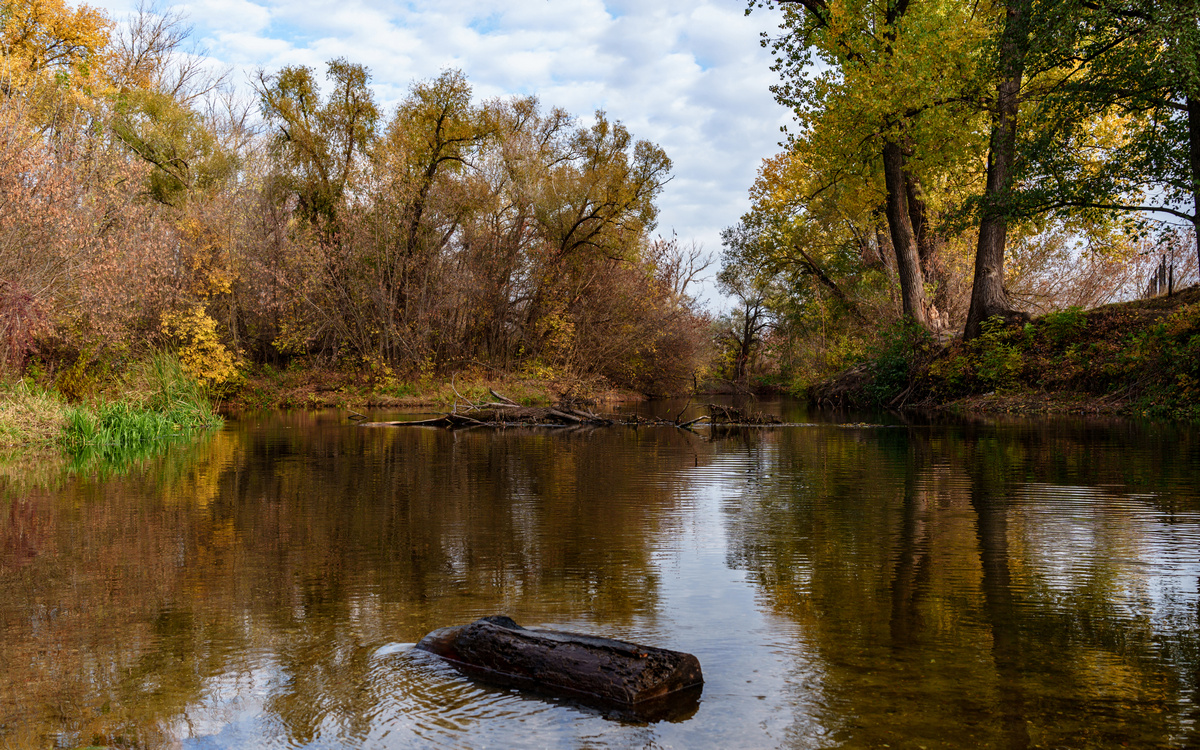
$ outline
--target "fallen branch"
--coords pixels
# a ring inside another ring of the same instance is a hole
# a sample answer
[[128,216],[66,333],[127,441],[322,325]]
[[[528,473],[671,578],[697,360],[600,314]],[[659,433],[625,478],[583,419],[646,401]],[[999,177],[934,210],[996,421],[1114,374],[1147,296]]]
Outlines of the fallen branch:
[[743,414],[735,408],[708,404],[709,414],[682,422],[677,419],[644,417],[635,413],[624,416],[605,416],[564,404],[551,407],[528,407],[507,403],[496,402],[472,406],[468,411],[454,411],[434,418],[406,421],[360,422],[360,426],[379,427],[504,427],[514,425],[548,427],[611,426],[615,425],[640,426],[668,426],[691,431],[694,426],[706,422],[713,427],[724,426],[748,426],[781,424],[779,417],[759,413]]
[[493,389],[489,388],[489,393],[495,398],[499,401],[507,404],[513,406],[521,406],[518,403],[500,394]]

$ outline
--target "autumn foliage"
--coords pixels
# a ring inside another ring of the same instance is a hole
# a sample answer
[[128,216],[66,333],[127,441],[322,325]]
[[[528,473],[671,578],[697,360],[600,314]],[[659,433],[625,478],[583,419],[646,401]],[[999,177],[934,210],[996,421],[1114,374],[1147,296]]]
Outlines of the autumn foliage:
[[143,11],[126,25],[116,25],[97,11],[36,0],[5,4],[0,26],[4,66],[0,100],[0,363],[9,373],[33,366],[53,377],[118,366],[149,346],[172,346],[190,371],[215,390],[234,388],[243,372],[256,363],[285,364],[296,360],[364,372],[426,374],[479,366],[560,377],[595,378],[657,394],[688,386],[704,361],[707,324],[687,289],[698,258],[674,240],[655,239],[656,197],[669,177],[670,159],[600,111],[587,125],[530,97],[477,101],[460,72],[416,83],[397,107],[386,113],[373,96],[367,69],[346,60],[331,60],[324,75],[303,66],[258,74],[255,103],[243,103],[185,52],[186,30],[178,17]]
[[1139,0],[962,2],[827,0],[748,0],[747,8],[766,22],[763,44],[772,51],[776,101],[795,115],[782,152],[764,161],[750,193],[751,209],[725,233],[722,282],[736,305],[721,325],[726,375],[739,383],[770,376],[799,391],[888,350],[916,327],[938,343],[982,337],[999,320],[1018,329],[1033,316],[1178,290],[1195,282],[1200,244],[1200,5]]

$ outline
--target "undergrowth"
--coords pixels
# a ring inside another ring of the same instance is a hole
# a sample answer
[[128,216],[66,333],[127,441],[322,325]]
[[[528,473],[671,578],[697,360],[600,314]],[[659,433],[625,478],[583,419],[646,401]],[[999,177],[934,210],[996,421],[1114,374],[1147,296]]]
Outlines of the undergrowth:
[[66,400],[59,394],[27,379],[21,379],[14,382],[0,383],[0,446],[11,447],[28,447],[52,445],[60,439],[65,422],[68,406]]
[[249,373],[244,386],[229,400],[230,407],[244,409],[394,407],[424,406],[449,409],[456,401],[486,402],[494,400],[488,389],[492,389],[523,405],[546,405],[555,400],[557,394],[570,389],[557,382],[545,382],[515,374],[467,372],[453,378],[417,375],[410,379],[387,373],[377,377],[369,373],[346,371],[297,364],[283,370],[264,365]]
[[996,393],[1037,395],[1071,393],[1121,404],[1122,411],[1156,417],[1200,419],[1200,300],[1200,294],[1194,292],[1175,300],[1141,301],[1107,306],[1089,311],[1073,308],[1054,312],[1022,325],[1006,325],[997,318],[985,323],[982,335],[970,342],[957,341],[931,363],[920,384],[927,402],[944,403],[968,396]]
[[72,454],[91,452],[113,457],[178,438],[200,430],[218,427],[223,423],[209,402],[204,387],[194,378],[185,373],[177,356],[165,353],[156,353],[134,370],[129,379],[130,391],[124,399],[79,404],[66,407],[62,442]]
[[[1200,419],[1200,286],[1169,297],[1114,304],[1086,311],[1074,308],[1053,312],[1023,324],[1008,324],[998,317],[983,323],[981,335],[970,341],[955,340],[938,351],[926,333],[912,326],[896,326],[886,332],[865,362],[810,392],[815,400],[869,407],[936,406],[980,397],[1034,411],[1038,404],[1075,404],[1071,408],[1119,412],[1173,419]],[[973,407],[986,408],[981,401],[972,401]]]
[[878,343],[867,352],[871,376],[864,388],[864,405],[883,407],[893,405],[906,397],[913,387],[915,379],[928,360],[932,350],[933,339],[927,330],[906,319],[894,325],[886,330]]

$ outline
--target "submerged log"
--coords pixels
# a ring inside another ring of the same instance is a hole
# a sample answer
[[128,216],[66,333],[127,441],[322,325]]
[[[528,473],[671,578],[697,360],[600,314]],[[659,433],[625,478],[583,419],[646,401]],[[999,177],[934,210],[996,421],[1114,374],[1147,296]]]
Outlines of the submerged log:
[[431,632],[415,646],[445,659],[468,676],[560,697],[568,697],[597,707],[618,709],[621,715],[642,720],[681,719],[695,712],[703,682],[701,667],[695,655],[615,640],[562,631],[523,628],[506,616],[490,616],[464,626],[444,628]]

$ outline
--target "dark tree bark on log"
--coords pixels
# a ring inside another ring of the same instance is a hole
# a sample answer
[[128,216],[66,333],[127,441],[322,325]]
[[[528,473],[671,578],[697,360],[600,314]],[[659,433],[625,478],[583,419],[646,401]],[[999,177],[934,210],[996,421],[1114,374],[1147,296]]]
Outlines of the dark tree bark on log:
[[1029,42],[1029,26],[1032,0],[1007,0],[1005,26],[1001,42],[999,68],[1001,73],[989,147],[988,169],[977,250],[970,308],[964,334],[966,340],[980,335],[983,322],[994,316],[1000,316],[1006,319],[1019,319],[1028,317],[1012,309],[1004,284],[1004,259],[1008,219],[1011,206],[1011,194],[1020,94]]
[[428,634],[416,647],[444,658],[469,676],[562,697],[567,697],[603,707],[625,709],[645,718],[678,718],[681,712],[693,711],[704,681],[698,659],[690,654],[609,639],[562,631],[525,629],[505,616],[490,616],[464,626],[439,629]]
[[908,206],[903,152],[897,143],[889,141],[884,144],[883,157],[886,192],[886,215],[896,259],[904,315],[925,328],[929,326],[924,291],[924,283],[916,237],[912,225]]

